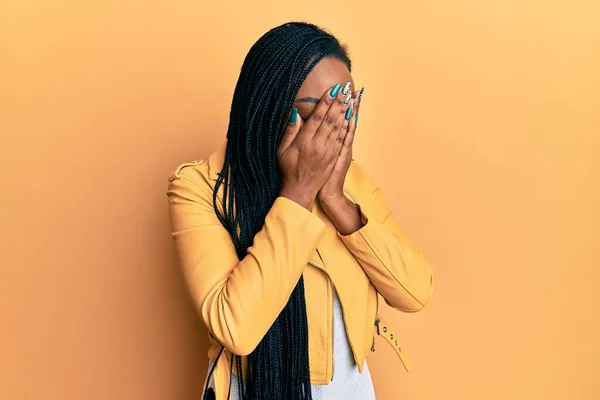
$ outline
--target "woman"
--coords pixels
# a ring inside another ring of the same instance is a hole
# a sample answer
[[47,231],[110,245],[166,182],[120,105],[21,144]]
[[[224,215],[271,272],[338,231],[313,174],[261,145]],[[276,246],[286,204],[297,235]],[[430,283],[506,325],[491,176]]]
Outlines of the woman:
[[[233,96],[226,145],[207,159],[182,164],[170,175],[169,198],[172,232],[185,277],[198,310],[210,333],[210,370],[205,398],[279,400],[322,399],[367,400],[376,398],[365,358],[374,346],[378,293],[394,308],[411,313],[425,307],[431,295],[433,283],[431,270],[421,255],[412,248],[400,230],[378,188],[351,157],[362,92],[354,91],[350,58],[336,38],[311,24],[289,23],[270,30],[253,45],[245,60]],[[403,354],[387,326],[378,330]]]

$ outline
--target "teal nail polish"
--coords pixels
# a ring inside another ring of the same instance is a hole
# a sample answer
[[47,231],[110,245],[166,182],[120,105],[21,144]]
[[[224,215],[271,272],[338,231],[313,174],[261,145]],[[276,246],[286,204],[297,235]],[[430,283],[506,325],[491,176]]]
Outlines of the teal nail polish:
[[355,125],[356,125],[358,120],[359,112],[357,111],[355,115]]
[[338,83],[331,89],[330,93],[330,97],[334,98],[336,97],[338,93],[340,88],[340,84]]
[[296,107],[292,107],[292,110],[290,118],[289,124],[294,125],[297,121],[298,114],[298,110]]
[[345,120],[347,121],[351,118],[352,112],[352,107],[350,107],[346,112],[345,116]]

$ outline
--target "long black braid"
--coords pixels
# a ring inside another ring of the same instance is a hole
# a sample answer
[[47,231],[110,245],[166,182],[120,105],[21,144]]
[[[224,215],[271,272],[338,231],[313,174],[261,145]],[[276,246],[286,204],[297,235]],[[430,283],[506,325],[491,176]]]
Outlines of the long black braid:
[[[350,69],[351,63],[346,50],[335,37],[312,24],[302,23],[287,23],[269,31],[254,44],[245,58],[232,100],[224,164],[215,187],[213,201],[216,214],[231,236],[239,258],[245,257],[255,235],[262,229],[266,216],[279,194],[282,182],[276,155],[295,98],[301,85],[315,65],[324,58],[331,57],[341,60]],[[244,379],[238,379],[240,397],[244,400],[312,400],[309,364],[307,317],[303,278],[301,277],[284,308],[256,348],[247,358],[248,365]],[[222,184],[224,188],[221,204],[223,212],[219,209],[217,194]],[[241,375],[242,363],[240,356],[236,356],[236,366]]]

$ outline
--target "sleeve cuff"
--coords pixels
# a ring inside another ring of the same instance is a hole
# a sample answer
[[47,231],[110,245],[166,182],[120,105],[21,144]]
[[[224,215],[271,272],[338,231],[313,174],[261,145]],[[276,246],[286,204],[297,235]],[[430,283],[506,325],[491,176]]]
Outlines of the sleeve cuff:
[[314,234],[320,240],[324,234],[326,229],[326,224],[319,217],[297,203],[287,198],[281,196],[276,198],[271,209],[270,214],[271,218],[284,220],[288,223],[297,225],[298,232],[304,234]]
[[354,203],[358,210],[361,222],[361,228],[360,228],[354,232],[348,235],[342,235],[342,234],[338,232],[338,236],[342,238],[343,240],[349,238],[353,236],[358,236],[361,231],[365,231],[366,230],[368,225],[369,225],[369,221],[368,217],[364,214],[360,205],[356,203]]

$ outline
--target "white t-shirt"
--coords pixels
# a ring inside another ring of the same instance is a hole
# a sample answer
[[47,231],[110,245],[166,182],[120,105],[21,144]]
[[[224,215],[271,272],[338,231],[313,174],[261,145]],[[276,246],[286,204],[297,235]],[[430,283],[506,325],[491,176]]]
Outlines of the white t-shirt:
[[[334,374],[333,379],[328,385],[311,385],[312,396],[313,400],[375,400],[374,388],[366,360],[363,372],[361,375],[354,360],[351,348],[346,333],[341,305],[336,293],[334,291],[334,309],[333,352]],[[231,388],[231,400],[239,400],[238,393],[238,377],[232,373]]]

